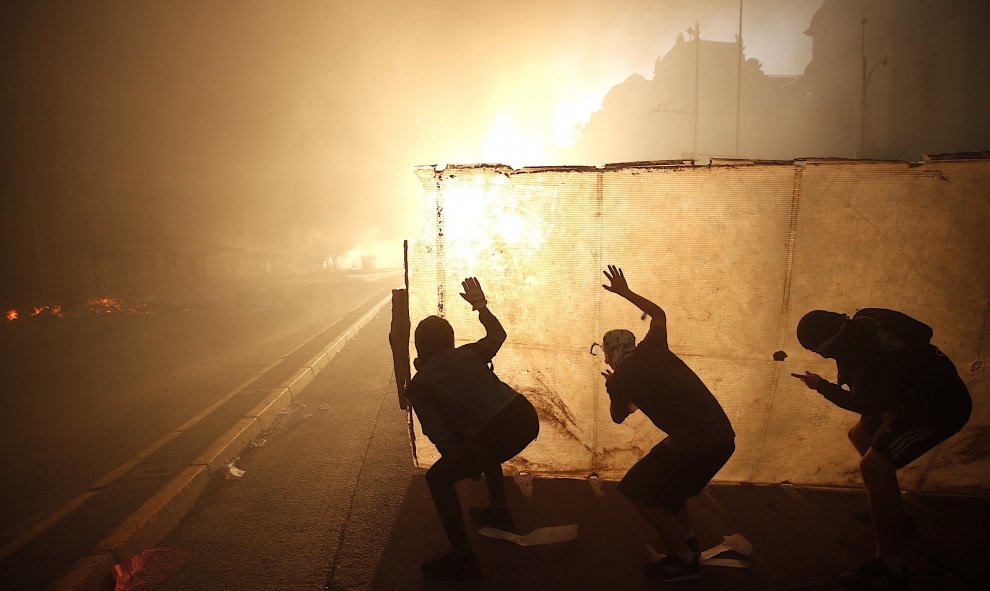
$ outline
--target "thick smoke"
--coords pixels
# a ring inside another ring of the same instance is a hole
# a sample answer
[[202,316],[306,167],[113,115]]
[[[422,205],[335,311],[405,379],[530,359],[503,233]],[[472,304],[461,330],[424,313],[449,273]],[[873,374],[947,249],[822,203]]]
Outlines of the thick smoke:
[[[510,2],[497,5],[445,1],[338,3],[310,0],[276,3],[253,0],[236,4],[183,2],[10,3],[3,8],[2,111],[4,115],[2,190],[5,204],[3,273],[7,284],[35,290],[39,275],[84,274],[74,256],[141,249],[195,252],[222,250],[292,253],[292,265],[316,266],[332,257],[395,244],[384,265],[398,262],[402,239],[417,233],[420,189],[411,169],[429,163],[581,164],[672,155],[648,150],[631,154],[601,147],[627,144],[618,130],[603,130],[608,139],[594,153],[584,149],[574,126],[592,127],[593,113],[610,113],[609,99],[631,74],[652,81],[655,65],[696,22],[705,41],[734,44],[740,8],[737,0],[577,2]],[[754,75],[802,74],[811,56],[811,39],[804,34],[822,1],[750,0],[744,3],[744,38]]]

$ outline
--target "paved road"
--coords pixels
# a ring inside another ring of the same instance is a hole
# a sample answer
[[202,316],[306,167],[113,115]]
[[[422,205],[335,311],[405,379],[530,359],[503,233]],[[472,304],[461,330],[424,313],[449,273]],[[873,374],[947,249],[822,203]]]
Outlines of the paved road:
[[[656,544],[656,535],[613,483],[574,479],[508,479],[506,491],[519,533],[550,525],[578,524],[578,539],[572,542],[526,548],[482,537],[468,528],[486,577],[481,581],[461,584],[424,581],[419,564],[448,547],[421,471],[412,466],[405,414],[397,408],[387,341],[389,316],[384,312],[360,332],[299,397],[317,412],[273,434],[264,447],[248,450],[238,463],[247,473],[238,480],[217,480],[181,522],[157,545],[187,557],[187,564],[169,572],[156,591],[261,591],[480,590],[655,591],[661,587],[642,578],[646,544]],[[785,486],[714,484],[689,502],[699,539],[705,549],[719,543],[726,534],[740,533],[754,545],[747,569],[705,566],[703,580],[671,586],[671,591],[839,591],[838,574],[872,557],[873,546],[863,491]],[[986,498],[906,495],[906,509],[914,517],[922,544],[914,580],[914,589],[976,591],[989,576],[984,533],[990,525],[990,503]],[[458,486],[464,508],[487,502],[484,482],[464,480]],[[930,568],[937,562],[959,573],[952,576]]]
[[0,372],[4,401],[4,429],[0,430],[0,537],[1,546],[37,520],[77,496],[96,481],[293,349],[376,294],[384,294],[402,280],[397,273],[383,273],[284,278],[275,283],[229,286],[205,292],[175,294],[146,308],[138,315],[107,315],[25,322],[0,327]]

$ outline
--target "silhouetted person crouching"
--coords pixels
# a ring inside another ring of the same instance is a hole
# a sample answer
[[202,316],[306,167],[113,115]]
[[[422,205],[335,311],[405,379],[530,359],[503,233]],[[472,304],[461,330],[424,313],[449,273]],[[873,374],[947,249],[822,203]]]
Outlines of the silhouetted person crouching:
[[721,406],[701,380],[668,346],[666,316],[659,306],[630,289],[621,269],[610,265],[605,274],[610,283],[603,288],[625,298],[651,317],[649,332],[637,346],[631,331],[621,329],[611,330],[604,335],[602,345],[606,362],[614,371],[604,371],[612,420],[619,424],[638,409],[668,435],[631,468],[619,484],[619,490],[632,501],[643,516],[657,531],[667,556],[644,567],[644,575],[653,580],[670,583],[701,578],[698,547],[685,503],[687,499],[700,493],[735,450],[733,429]]
[[489,507],[472,509],[472,515],[484,524],[505,529],[511,528],[511,517],[506,504],[501,464],[515,456],[537,437],[539,430],[538,414],[528,400],[497,378],[490,364],[507,336],[499,321],[488,308],[486,299],[477,278],[466,278],[462,284],[465,292],[460,295],[472,305],[487,333],[480,341],[454,348],[454,330],[445,319],[433,315],[420,322],[415,331],[414,338],[418,356],[414,363],[418,373],[411,380],[407,393],[424,431],[440,452],[442,457],[427,471],[426,478],[434,503],[452,549],[421,565],[425,575],[431,578],[449,580],[466,580],[480,578],[481,570],[470,544],[455,486],[457,481],[484,473],[490,498]]
[[972,406],[970,395],[951,360],[930,342],[933,333],[930,327],[902,313],[884,309],[862,309],[850,319],[844,314],[820,310],[807,313],[798,324],[797,335],[802,346],[836,362],[839,371],[836,385],[813,373],[792,374],[837,406],[861,414],[860,420],[849,430],[849,438],[861,457],[860,471],[867,490],[869,507],[877,543],[877,558],[855,571],[842,576],[842,583],[851,589],[896,591],[910,588],[904,557],[905,534],[911,532],[910,520],[903,514],[896,471],[913,461],[962,428],[969,419]]

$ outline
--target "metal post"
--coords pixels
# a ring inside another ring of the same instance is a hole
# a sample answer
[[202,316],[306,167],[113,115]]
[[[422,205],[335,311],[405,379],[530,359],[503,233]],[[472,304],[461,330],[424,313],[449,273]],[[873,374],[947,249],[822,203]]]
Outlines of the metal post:
[[743,17],[743,0],[739,0],[739,13],[737,42],[738,48],[737,71],[736,127],[735,140],[735,155],[739,157],[740,143],[741,109],[741,71],[743,64],[742,15]]
[[696,60],[695,85],[694,126],[692,159],[697,159],[698,151],[698,133],[699,123],[700,103],[699,99],[700,95],[700,49],[701,45],[700,30],[700,26],[696,21],[695,26]]
[[862,20],[861,63],[861,91],[859,149],[856,155],[857,158],[863,158],[865,150],[865,133],[866,113],[865,109],[866,97],[867,61],[865,49],[865,30],[868,20],[865,16]]

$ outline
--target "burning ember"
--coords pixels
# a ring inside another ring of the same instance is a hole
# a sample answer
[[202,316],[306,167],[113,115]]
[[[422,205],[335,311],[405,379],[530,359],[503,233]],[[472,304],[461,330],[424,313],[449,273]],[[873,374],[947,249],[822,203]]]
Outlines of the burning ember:
[[5,316],[7,322],[17,321],[22,322],[29,319],[50,318],[79,318],[89,316],[124,315],[130,316],[148,313],[147,306],[143,304],[126,304],[122,300],[110,297],[101,297],[85,301],[88,312],[78,306],[70,307],[69,312],[64,312],[62,305],[58,304],[32,306],[29,312],[19,312],[15,307],[6,311]]
[[97,315],[106,314],[117,314],[134,315],[146,312],[143,304],[133,305],[129,305],[118,299],[109,297],[102,297],[87,301],[90,311]]
[[87,303],[92,311],[97,314],[102,313],[108,313],[120,312],[122,308],[120,303],[114,298],[103,297],[90,300]]
[[30,316],[35,317],[44,314],[50,316],[54,316],[58,317],[62,315],[61,306],[57,305],[48,306],[47,304],[42,306],[33,308],[33,311]]
[[[61,305],[54,304],[56,305],[44,305],[32,307],[32,311],[27,317],[31,318],[42,317],[62,317],[62,309]],[[14,321],[22,318],[20,313],[15,309],[11,309],[7,311],[5,316],[7,321]]]

